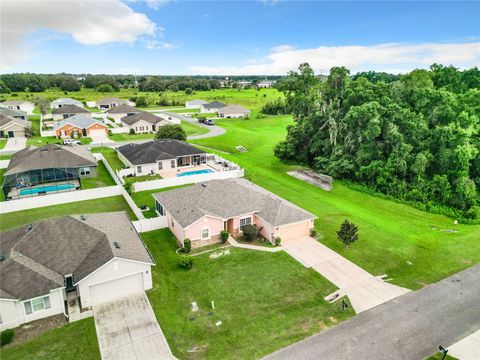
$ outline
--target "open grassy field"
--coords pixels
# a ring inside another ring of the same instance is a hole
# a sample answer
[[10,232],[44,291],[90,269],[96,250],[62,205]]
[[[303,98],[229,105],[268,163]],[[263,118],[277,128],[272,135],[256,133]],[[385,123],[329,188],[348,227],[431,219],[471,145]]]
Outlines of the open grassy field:
[[70,360],[89,360],[100,359],[100,353],[93,318],[89,318],[83,320],[65,325],[65,326],[48,331],[36,338],[21,344],[3,347],[1,351],[1,356],[2,360],[23,360],[38,359],[51,360],[55,359]]
[[[335,287],[313,270],[304,267],[283,252],[272,253],[230,248],[230,254],[211,260],[208,254],[194,256],[194,268],[188,272],[177,265],[176,242],[168,229],[141,234],[157,265],[152,268],[154,288],[147,293],[155,313],[174,355],[180,359],[249,359],[258,358],[271,352],[331,326],[353,315],[351,308],[343,312],[340,302],[329,304],[322,298],[334,291]],[[190,307],[191,301],[196,301],[200,310],[192,314]],[[221,326],[214,326],[217,320],[223,321]],[[211,310],[211,301],[215,301],[215,309]],[[196,352],[187,351],[198,347]]]
[[[246,169],[246,177],[254,182],[317,215],[316,228],[323,237],[320,241],[374,275],[388,274],[394,284],[412,289],[416,289],[439,280],[468,267],[480,261],[480,225],[457,225],[458,233],[448,233],[432,230],[431,225],[446,229],[452,229],[453,219],[444,216],[426,213],[407,206],[352,190],[337,180],[331,193],[289,176],[286,171],[296,168],[279,161],[273,154],[273,146],[286,136],[286,126],[293,121],[287,116],[250,120],[227,119],[216,121],[218,125],[225,127],[228,131],[222,136],[193,141],[193,143],[228,152],[220,155],[237,163]],[[336,231],[346,217],[359,226],[359,240],[347,250],[336,237]],[[234,148],[240,144],[249,151],[241,154]]]
[[83,214],[105,212],[126,211],[132,220],[138,220],[122,196],[114,196],[93,200],[81,201],[77,202],[50,206],[32,209],[2,214],[0,220],[0,231],[2,231],[22,225],[50,218],[74,214]]

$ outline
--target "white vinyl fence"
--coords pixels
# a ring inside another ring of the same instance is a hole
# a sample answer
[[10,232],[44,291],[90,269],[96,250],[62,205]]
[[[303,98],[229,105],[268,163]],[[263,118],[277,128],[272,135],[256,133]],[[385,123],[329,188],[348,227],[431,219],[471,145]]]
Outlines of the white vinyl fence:
[[117,127],[115,128],[110,128],[109,131],[110,131],[114,134],[130,133],[128,132],[130,131],[128,127]]
[[40,136],[43,137],[52,137],[56,136],[55,131],[51,130],[43,130],[43,115],[41,115],[40,118]]
[[133,221],[133,224],[138,233],[151,231],[167,227],[167,221],[166,216],[161,216],[159,217],[151,218],[147,219],[143,219],[135,221]]
[[233,170],[203,174],[185,176],[168,178],[156,180],[140,182],[133,183],[132,187],[134,192],[138,192],[147,190],[151,190],[175,186],[187,184],[191,184],[201,182],[212,180],[216,180],[233,178],[242,177],[244,176],[244,169],[237,169]]
[[9,164],[10,160],[0,160],[0,169],[7,168]]

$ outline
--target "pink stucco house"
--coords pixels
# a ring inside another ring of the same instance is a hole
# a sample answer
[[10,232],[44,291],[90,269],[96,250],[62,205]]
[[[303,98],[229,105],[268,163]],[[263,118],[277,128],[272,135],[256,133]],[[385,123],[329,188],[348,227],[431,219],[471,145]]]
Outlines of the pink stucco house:
[[314,215],[243,179],[229,179],[227,180],[213,180],[174,190],[153,194],[156,201],[156,210],[160,216],[166,216],[169,227],[182,246],[185,238],[191,239],[193,248],[221,241],[220,240],[220,231],[226,230],[233,235],[238,235],[243,225],[254,224],[261,229],[261,234],[272,243],[276,237],[287,240],[309,236],[310,231],[314,225]]

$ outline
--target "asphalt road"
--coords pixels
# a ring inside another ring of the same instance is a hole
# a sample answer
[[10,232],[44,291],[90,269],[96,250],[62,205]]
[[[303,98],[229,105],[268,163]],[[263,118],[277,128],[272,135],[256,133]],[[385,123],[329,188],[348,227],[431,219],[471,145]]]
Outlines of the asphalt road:
[[438,346],[448,347],[476,331],[480,328],[480,264],[415,292],[411,292],[364,312],[345,322],[331,329],[315,335],[269,355],[265,359],[313,359],[344,360],[359,359],[380,360],[395,359],[422,360],[438,351]]

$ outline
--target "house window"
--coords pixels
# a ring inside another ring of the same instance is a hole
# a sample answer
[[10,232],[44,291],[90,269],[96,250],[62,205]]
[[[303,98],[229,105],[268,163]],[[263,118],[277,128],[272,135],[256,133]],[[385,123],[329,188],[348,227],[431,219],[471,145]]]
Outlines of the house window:
[[247,225],[251,225],[251,219],[252,221],[251,217],[247,217],[245,218],[241,218],[240,221],[240,228],[242,228],[242,227]]
[[175,168],[175,160],[171,160],[171,168]]
[[142,172],[142,167],[141,166],[137,166],[137,171],[140,175]]
[[24,301],[24,306],[26,314],[28,315],[33,313],[34,312],[45,310],[51,308],[51,305],[49,296],[45,296],[43,297],[38,298],[25,302]]
[[[165,215],[163,206],[160,203],[156,202],[156,209],[159,214],[163,216]],[[173,220],[172,222],[172,227],[173,225]]]
[[163,170],[163,162],[161,161],[159,162],[158,163],[158,170]]
[[88,167],[83,167],[85,168],[80,168],[80,175],[82,176],[89,175],[90,173],[90,168]]
[[206,239],[209,238],[209,229],[202,229],[201,235],[202,239]]

